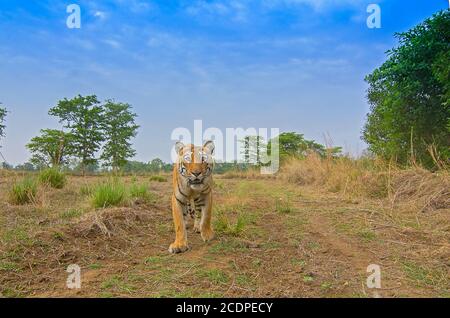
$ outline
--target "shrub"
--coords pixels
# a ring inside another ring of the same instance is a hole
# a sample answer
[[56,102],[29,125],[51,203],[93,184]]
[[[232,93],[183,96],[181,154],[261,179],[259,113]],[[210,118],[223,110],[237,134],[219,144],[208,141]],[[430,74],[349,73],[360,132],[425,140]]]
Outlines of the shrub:
[[125,204],[127,200],[127,193],[124,184],[116,180],[112,180],[98,185],[92,190],[92,203],[95,208],[103,208],[113,206],[120,206]]
[[37,183],[35,179],[27,178],[22,180],[15,183],[12,187],[10,193],[10,199],[13,204],[17,204],[21,205],[35,202],[38,189]]
[[38,178],[40,183],[49,185],[50,186],[54,188],[60,189],[63,188],[66,182],[66,178],[65,174],[60,171],[56,168],[51,168],[41,171]]

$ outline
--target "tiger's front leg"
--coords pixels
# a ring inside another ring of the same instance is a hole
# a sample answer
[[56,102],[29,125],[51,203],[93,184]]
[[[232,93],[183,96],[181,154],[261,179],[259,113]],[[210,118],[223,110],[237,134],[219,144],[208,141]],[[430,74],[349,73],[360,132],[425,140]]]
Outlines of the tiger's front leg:
[[184,252],[188,249],[187,238],[187,234],[185,222],[184,218],[183,207],[178,201],[174,194],[172,197],[172,211],[173,217],[176,236],[175,240],[169,247],[169,253],[179,253]]
[[211,223],[212,213],[212,195],[210,191],[209,193],[204,196],[203,201],[204,204],[201,208],[201,209],[200,231],[202,239],[206,242],[210,241],[214,236],[214,234]]

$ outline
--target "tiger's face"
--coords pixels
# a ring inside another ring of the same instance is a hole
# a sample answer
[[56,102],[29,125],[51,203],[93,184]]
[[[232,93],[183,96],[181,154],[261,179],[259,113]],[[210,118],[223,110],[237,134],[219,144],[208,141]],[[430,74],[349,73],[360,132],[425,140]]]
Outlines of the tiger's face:
[[178,155],[177,165],[179,174],[186,179],[188,186],[195,190],[202,189],[209,182],[213,168],[213,160],[214,144],[212,141],[208,141],[202,146],[195,146],[191,144],[185,145],[180,142],[176,142],[175,149]]

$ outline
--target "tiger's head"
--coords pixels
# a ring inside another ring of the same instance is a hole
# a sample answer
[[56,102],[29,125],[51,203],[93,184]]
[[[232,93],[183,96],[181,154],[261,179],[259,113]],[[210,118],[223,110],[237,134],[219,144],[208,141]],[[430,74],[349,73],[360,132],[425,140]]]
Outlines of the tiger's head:
[[213,141],[208,141],[202,146],[195,146],[192,144],[185,145],[179,141],[175,145],[175,150],[178,156],[178,159],[176,163],[179,175],[187,181],[188,186],[195,190],[199,190],[206,186],[210,181],[214,163],[213,158],[214,149],[215,147]]

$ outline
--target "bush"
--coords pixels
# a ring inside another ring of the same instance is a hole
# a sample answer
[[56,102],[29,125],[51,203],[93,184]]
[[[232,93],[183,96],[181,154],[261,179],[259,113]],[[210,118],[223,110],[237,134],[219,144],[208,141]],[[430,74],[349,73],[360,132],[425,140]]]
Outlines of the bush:
[[92,203],[95,208],[103,208],[113,206],[120,206],[125,204],[128,198],[126,190],[124,184],[116,180],[112,180],[105,183],[97,185],[96,187],[92,189]]
[[36,180],[29,178],[27,178],[22,180],[15,183],[12,187],[10,194],[10,199],[13,204],[17,204],[21,205],[35,202],[38,189],[38,186]]
[[51,168],[41,171],[38,178],[40,183],[49,185],[53,188],[55,188],[59,189],[63,188],[66,182],[66,178],[65,174],[60,171],[56,168]]

